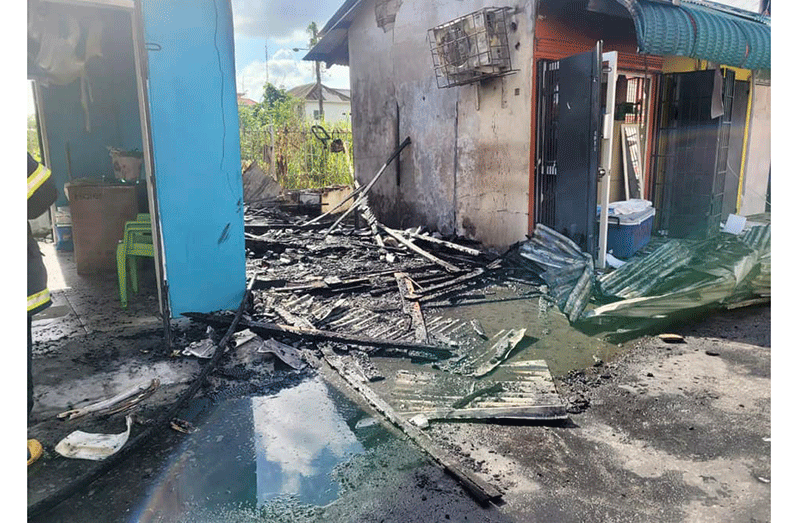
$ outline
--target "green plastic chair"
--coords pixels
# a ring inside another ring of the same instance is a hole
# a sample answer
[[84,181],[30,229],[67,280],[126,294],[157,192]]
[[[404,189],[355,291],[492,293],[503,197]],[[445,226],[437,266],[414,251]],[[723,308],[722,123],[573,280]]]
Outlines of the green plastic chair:
[[123,238],[117,246],[117,268],[119,284],[120,300],[123,308],[127,308],[128,301],[127,296],[127,274],[129,269],[131,287],[134,293],[138,293],[138,281],[137,266],[139,257],[154,257],[154,250],[151,229],[152,225],[149,214],[138,214],[136,221],[126,222]]

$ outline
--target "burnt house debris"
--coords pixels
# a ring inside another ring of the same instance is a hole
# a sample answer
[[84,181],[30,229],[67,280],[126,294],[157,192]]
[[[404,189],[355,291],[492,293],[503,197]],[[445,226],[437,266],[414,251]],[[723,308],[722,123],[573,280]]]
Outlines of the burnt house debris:
[[[685,2],[642,0],[498,2],[495,9],[457,2],[347,0],[324,28],[307,58],[351,68],[355,181],[327,211],[304,193],[288,194],[254,163],[243,167],[233,205],[226,205],[209,249],[230,250],[229,271],[212,273],[213,300],[201,300],[190,276],[202,268],[174,266],[169,286],[158,272],[158,287],[170,358],[190,360],[202,370],[168,407],[147,411],[150,402],[164,392],[156,379],[93,404],[70,407],[56,423],[114,420],[116,439],[95,468],[75,474],[77,481],[50,498],[34,498],[28,514],[42,514],[117,464],[163,427],[191,433],[197,401],[216,403],[292,385],[313,374],[336,378],[386,425],[399,431],[457,480],[481,504],[500,501],[503,492],[468,467],[424,430],[432,424],[448,427],[453,422],[563,423],[582,407],[560,396],[546,360],[535,353],[542,339],[562,340],[551,329],[612,341],[657,332],[698,311],[770,302],[771,226],[763,185],[769,185],[769,18]],[[157,259],[175,260],[175,217],[164,200],[164,235],[159,214],[152,212]],[[739,29],[743,48],[718,56],[705,42],[718,42],[720,32],[711,22]],[[658,25],[692,36],[691,49],[657,47],[650,34]],[[646,202],[645,217],[611,215],[612,203]],[[171,339],[170,320],[180,314],[200,336]],[[508,304],[537,313],[538,323],[490,308]],[[214,180],[195,207],[226,191],[228,176]],[[607,242],[612,217],[625,252]],[[149,426],[141,430],[134,415],[147,413]],[[679,25],[686,18],[707,23]],[[122,418],[128,431],[119,435]]]

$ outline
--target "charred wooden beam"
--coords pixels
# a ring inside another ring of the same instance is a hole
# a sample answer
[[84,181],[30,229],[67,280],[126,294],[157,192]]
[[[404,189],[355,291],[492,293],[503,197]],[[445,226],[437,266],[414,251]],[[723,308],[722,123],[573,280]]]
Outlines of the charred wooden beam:
[[416,239],[443,246],[447,248],[475,256],[479,256],[483,253],[478,250],[440,239],[424,234],[411,233],[405,232],[409,237]]
[[429,341],[428,335],[420,303],[417,301],[417,297],[414,293],[414,289],[412,281],[406,273],[396,272],[395,276],[399,289],[402,300],[405,313],[410,316],[414,330],[416,341],[425,343]]
[[406,146],[410,145],[411,141],[408,136],[396,149],[382,167],[367,185],[363,187],[360,195],[356,201],[351,205],[349,209],[342,214],[325,233],[325,236],[329,235],[345,217],[355,210],[361,208],[362,201],[366,199],[368,193],[372,187],[385,171],[390,163],[397,157]]
[[[269,322],[260,322],[243,318],[239,322],[240,327],[245,327],[259,334],[270,336],[276,334],[293,336],[312,341],[328,341],[351,345],[368,346],[381,348],[406,349],[430,354],[440,358],[447,358],[452,356],[451,351],[446,348],[428,344],[398,340],[382,339],[344,334],[330,331],[318,330],[313,331],[285,325],[280,325]],[[209,324],[223,327],[229,325],[231,320],[228,316],[188,312],[183,315],[194,320]]]
[[450,272],[457,272],[461,270],[459,268],[435,256],[417,246],[410,241],[397,231],[396,231],[379,223],[379,227],[389,235],[407,247],[411,250],[435,263]]

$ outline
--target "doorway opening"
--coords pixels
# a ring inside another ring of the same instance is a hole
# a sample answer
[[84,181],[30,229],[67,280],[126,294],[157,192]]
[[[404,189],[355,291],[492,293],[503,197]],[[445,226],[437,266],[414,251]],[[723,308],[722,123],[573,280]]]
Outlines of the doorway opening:
[[[52,305],[32,318],[34,343],[52,343],[75,335],[111,331],[121,324],[160,326],[162,309],[158,255],[127,257],[124,269],[127,306],[123,307],[117,247],[125,237],[126,224],[147,222],[138,233],[142,241],[157,239],[157,212],[153,212],[154,200],[148,158],[150,147],[144,107],[147,102],[142,79],[136,10],[134,4],[94,2],[90,5],[76,5],[70,2],[53,1],[31,4],[29,15],[28,80],[31,84],[33,106],[29,111],[28,150],[49,169],[59,197],[49,211],[32,223],[47,271]],[[129,172],[119,165],[129,161]],[[138,269],[135,273],[130,270],[133,263]]]

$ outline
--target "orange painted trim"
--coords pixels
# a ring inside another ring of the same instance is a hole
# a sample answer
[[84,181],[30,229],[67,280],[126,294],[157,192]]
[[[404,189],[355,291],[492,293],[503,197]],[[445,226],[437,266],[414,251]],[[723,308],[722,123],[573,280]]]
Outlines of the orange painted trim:
[[531,114],[530,127],[531,129],[530,138],[529,178],[528,209],[528,234],[532,235],[535,225],[534,213],[535,211],[535,185],[536,179],[535,174],[536,168],[535,164],[537,135],[536,136],[537,110],[537,64],[538,60],[533,49],[532,71],[531,106]]

